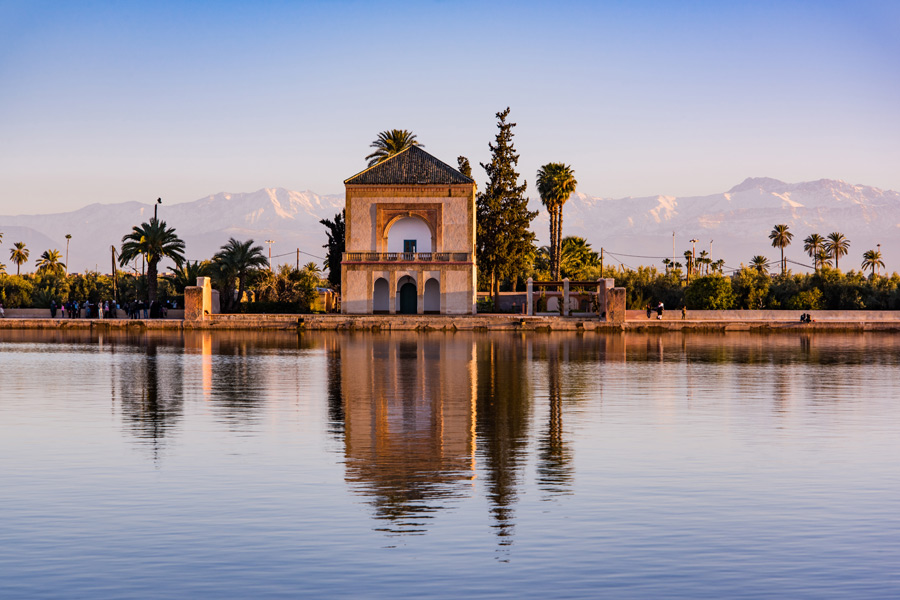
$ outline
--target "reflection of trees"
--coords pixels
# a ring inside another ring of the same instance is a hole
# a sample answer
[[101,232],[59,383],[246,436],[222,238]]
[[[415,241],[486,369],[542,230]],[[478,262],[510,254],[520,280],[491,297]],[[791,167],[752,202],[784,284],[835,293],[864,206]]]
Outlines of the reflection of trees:
[[523,344],[519,341],[504,337],[491,336],[478,339],[477,347],[477,424],[479,455],[484,457],[487,493],[496,532],[502,545],[511,545],[514,525],[513,507],[518,500],[517,487],[519,482],[527,448],[528,419],[531,396],[526,373],[522,368],[527,360]]
[[545,491],[552,493],[570,493],[574,472],[572,464],[572,453],[563,437],[561,375],[561,368],[559,352],[560,344],[551,342],[547,347],[548,353],[546,364],[547,372],[549,415],[548,425],[538,444],[538,464],[537,468],[538,486]]
[[180,361],[174,360],[174,354],[163,352],[161,361],[157,340],[145,337],[141,342],[145,350],[144,355],[138,354],[131,360],[113,360],[116,366],[115,375],[119,380],[120,398],[123,418],[137,437],[152,444],[155,456],[163,439],[180,421],[183,413],[182,381]]

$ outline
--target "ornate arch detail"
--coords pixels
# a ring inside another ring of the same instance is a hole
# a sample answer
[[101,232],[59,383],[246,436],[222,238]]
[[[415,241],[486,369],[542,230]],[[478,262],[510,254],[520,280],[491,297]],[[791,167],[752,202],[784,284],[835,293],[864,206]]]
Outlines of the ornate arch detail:
[[428,227],[431,233],[432,252],[442,252],[442,211],[443,205],[439,203],[405,203],[403,204],[376,204],[376,230],[379,247],[378,251],[383,252],[387,251],[388,232],[394,223],[403,218],[414,217],[421,219]]

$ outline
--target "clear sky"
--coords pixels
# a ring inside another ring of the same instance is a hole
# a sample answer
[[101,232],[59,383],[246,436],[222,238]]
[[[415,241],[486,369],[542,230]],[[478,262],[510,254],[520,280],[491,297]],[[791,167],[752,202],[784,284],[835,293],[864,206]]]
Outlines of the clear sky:
[[593,196],[700,195],[724,191],[749,176],[767,176],[794,182],[828,177],[900,191],[900,1],[605,2],[331,1],[315,2],[53,2],[0,0],[0,214],[70,211],[93,202],[149,201],[184,202],[222,191],[239,192],[271,187],[342,194],[342,181],[362,168],[377,132],[395,127],[413,130],[428,151],[452,165],[460,153],[469,157],[480,185],[498,110],[511,106],[522,173],[534,197],[535,170],[549,161],[563,161],[574,167],[581,191]]

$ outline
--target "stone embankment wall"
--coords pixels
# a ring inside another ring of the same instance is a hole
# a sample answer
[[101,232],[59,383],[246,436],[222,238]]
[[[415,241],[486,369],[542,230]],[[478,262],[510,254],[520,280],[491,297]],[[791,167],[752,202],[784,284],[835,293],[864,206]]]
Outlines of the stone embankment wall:
[[[801,314],[809,314],[814,322],[885,322],[900,321],[900,311],[843,311],[821,310],[816,311],[786,310],[687,310],[686,319],[690,321],[710,321],[799,322]],[[633,321],[648,320],[646,310],[627,310],[626,321]],[[680,309],[666,310],[662,316],[662,320],[669,321],[682,320],[682,314]],[[657,313],[653,309],[650,319],[657,320]]]
[[900,319],[877,321],[854,321],[822,320],[807,324],[792,320],[661,320],[641,318],[617,324],[587,317],[499,315],[457,316],[445,315],[322,315],[211,315],[206,319],[197,321],[170,319],[144,320],[112,319],[96,320],[88,319],[12,318],[0,319],[0,332],[5,329],[78,329],[144,331],[228,330],[235,331],[311,331],[320,330],[343,331],[492,331],[545,332],[562,331],[605,334],[628,331],[651,332],[729,332],[733,331],[806,333],[819,332],[864,332],[875,331],[900,333]]

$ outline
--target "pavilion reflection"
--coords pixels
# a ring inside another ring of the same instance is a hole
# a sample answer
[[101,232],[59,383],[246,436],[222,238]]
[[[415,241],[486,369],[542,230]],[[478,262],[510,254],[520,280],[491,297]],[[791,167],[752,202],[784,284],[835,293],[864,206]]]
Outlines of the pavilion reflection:
[[[369,498],[377,517],[389,521],[388,530],[409,533],[423,530],[420,520],[443,507],[448,500],[462,495],[475,477],[475,406],[473,400],[474,376],[473,347],[455,342],[449,336],[412,333],[407,334],[343,336],[339,339],[339,358],[331,354],[329,405],[332,421],[343,418],[347,482]],[[339,385],[343,408],[338,408],[335,396]]]

